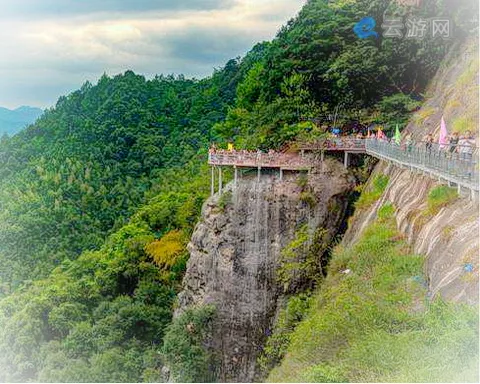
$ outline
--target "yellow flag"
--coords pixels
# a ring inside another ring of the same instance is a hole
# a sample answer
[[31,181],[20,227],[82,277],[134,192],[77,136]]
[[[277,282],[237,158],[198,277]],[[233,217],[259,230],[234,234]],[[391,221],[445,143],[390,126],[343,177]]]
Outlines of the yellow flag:
[[234,147],[232,143],[228,143],[228,151],[233,151],[234,149]]

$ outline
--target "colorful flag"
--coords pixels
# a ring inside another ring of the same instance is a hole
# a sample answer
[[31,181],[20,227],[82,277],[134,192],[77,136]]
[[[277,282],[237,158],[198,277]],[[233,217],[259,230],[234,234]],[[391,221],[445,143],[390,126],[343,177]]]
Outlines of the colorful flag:
[[386,137],[381,128],[378,128],[377,135],[377,139],[383,140],[387,138]]
[[396,144],[399,145],[400,145],[401,141],[401,135],[398,124],[397,123],[396,128],[394,139]]
[[443,116],[442,115],[440,131],[440,135],[439,139],[440,149],[442,149],[446,147],[448,143],[447,137],[448,139],[448,133],[445,121]]

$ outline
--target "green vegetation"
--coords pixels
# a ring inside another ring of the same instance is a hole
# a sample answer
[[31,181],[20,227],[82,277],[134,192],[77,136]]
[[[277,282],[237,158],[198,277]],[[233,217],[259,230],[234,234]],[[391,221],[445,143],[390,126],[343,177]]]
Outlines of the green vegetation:
[[350,249],[337,248],[334,253],[327,278],[319,289],[306,317],[289,337],[290,343],[283,362],[271,372],[268,381],[277,382],[478,382],[478,308],[461,305],[447,304],[438,299],[430,302],[422,285],[417,282],[422,274],[422,257],[410,253],[406,243],[400,239],[393,217],[394,207],[387,205],[381,209],[377,221],[366,230],[359,242]]
[[437,186],[431,189],[428,195],[427,200],[427,208],[425,212],[426,216],[434,216],[444,207],[448,205],[454,201],[458,198],[458,194],[456,189],[441,185],[442,186]]
[[455,118],[452,123],[454,133],[455,132],[457,132],[461,134],[464,133],[469,130],[474,131],[477,126],[477,121],[475,118],[466,116],[462,116]]
[[288,299],[286,304],[279,314],[271,335],[268,339],[261,355],[258,360],[261,369],[264,375],[267,375],[271,369],[281,362],[281,360],[286,352],[290,342],[290,338],[295,328],[303,319],[312,301],[311,295],[306,293],[301,293]]
[[[231,60],[205,80],[160,75],[150,80],[129,71],[114,77],[102,76],[96,85],[85,83],[80,90],[63,97],[34,124],[17,135],[0,140],[0,381],[74,381],[133,382],[162,380],[161,370],[166,358],[174,374],[186,380],[207,378],[205,368],[210,357],[202,354],[203,333],[187,336],[180,319],[168,328],[188,256],[185,245],[199,216],[201,205],[209,193],[209,172],[205,164],[208,145],[214,141],[219,147],[232,140],[237,148],[279,148],[290,140],[315,138],[323,134],[315,119],[330,124],[328,117],[342,104],[340,124],[357,121],[361,123],[391,119],[401,120],[411,111],[450,45],[441,40],[387,39],[357,39],[351,30],[361,17],[369,15],[379,20],[386,14],[406,11],[395,3],[378,0],[308,1],[298,16],[280,29],[274,41],[257,44],[244,58]],[[302,240],[285,251],[285,272],[298,269],[300,278],[322,280],[326,260],[318,259],[332,241],[321,231],[314,234],[314,244],[307,253],[318,257],[306,259],[306,270],[293,257]],[[423,18],[452,15],[450,1],[430,0],[427,6],[414,11]],[[377,179],[365,205],[380,195],[389,179]],[[209,313],[191,314],[193,324],[210,318]],[[325,378],[339,377],[336,368],[323,367]],[[455,2],[456,9],[462,9],[463,2]]]
[[203,306],[198,308],[189,309],[174,320],[167,330],[164,343],[163,351],[172,373],[173,377],[176,382],[211,382],[215,376],[215,356],[213,352],[208,349],[208,342],[211,338],[211,329],[216,310],[211,306]]
[[225,191],[220,197],[218,203],[218,210],[219,208],[220,212],[224,212],[224,211],[228,204],[230,204],[232,201],[232,192],[230,191]]
[[369,207],[381,197],[387,186],[389,181],[389,177],[385,175],[379,175],[374,176],[372,180],[371,184],[366,191],[362,192],[362,193],[359,199],[355,204],[356,209],[364,209]]

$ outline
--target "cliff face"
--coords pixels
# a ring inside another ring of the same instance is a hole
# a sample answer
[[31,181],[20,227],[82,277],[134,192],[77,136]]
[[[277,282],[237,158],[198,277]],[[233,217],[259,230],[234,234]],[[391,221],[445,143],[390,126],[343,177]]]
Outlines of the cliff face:
[[[346,246],[353,245],[367,226],[372,223],[376,216],[378,209],[388,202],[393,204],[396,209],[396,217],[398,228],[405,236],[415,252],[426,256],[425,273],[428,283],[430,296],[440,295],[447,300],[472,304],[478,303],[479,299],[478,295],[479,283],[478,275],[479,265],[478,261],[479,243],[478,200],[471,200],[468,196],[463,196],[451,204],[443,208],[434,216],[426,215],[428,195],[431,189],[437,185],[436,181],[427,176],[413,173],[408,170],[398,168],[390,164],[380,163],[373,174],[384,174],[389,176],[389,183],[381,198],[371,207],[362,212],[357,212],[343,240]],[[467,267],[473,266],[473,271]]]
[[[390,201],[397,209],[396,216],[398,227],[405,235],[415,251],[426,256],[425,270],[431,296],[439,294],[447,300],[469,303],[478,303],[478,273],[479,269],[478,260],[479,245],[478,198],[473,201],[466,194],[450,205],[444,208],[433,217],[425,217],[429,192],[438,183],[431,178],[381,162],[376,168],[372,177],[378,174],[387,174],[390,178],[390,182],[382,197],[374,206],[364,212],[356,212],[351,225],[344,238],[345,245],[352,245],[358,238],[362,230],[372,222],[379,207]],[[454,47],[443,62],[428,91],[424,105],[412,118],[405,131],[409,130],[417,141],[421,141],[426,133],[433,133],[438,140],[441,116],[445,117],[449,133],[456,132],[463,134],[468,130],[476,133],[478,146],[478,118],[479,104],[478,95],[479,89],[478,40],[472,39]]]
[[338,162],[328,161],[322,173],[310,174],[308,185],[311,197],[308,202],[301,195],[306,186],[299,186],[299,174],[285,175],[282,182],[274,175],[263,175],[258,183],[256,176],[244,177],[235,189],[231,183],[223,196],[216,195],[205,203],[201,220],[197,225],[189,245],[190,257],[184,282],[184,291],[180,294],[177,315],[187,307],[205,304],[214,304],[217,309],[211,346],[220,359],[216,374],[218,381],[252,382],[257,374],[257,358],[278,308],[278,303],[284,293],[283,288],[277,279],[281,250],[295,238],[295,232],[307,223],[310,233],[319,228],[326,228],[332,236],[338,231],[344,218],[348,202],[347,197],[354,182]]

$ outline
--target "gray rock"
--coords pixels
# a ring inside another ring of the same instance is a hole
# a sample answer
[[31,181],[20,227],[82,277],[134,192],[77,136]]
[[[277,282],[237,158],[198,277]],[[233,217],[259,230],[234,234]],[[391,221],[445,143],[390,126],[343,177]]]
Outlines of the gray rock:
[[[281,183],[276,175],[263,175],[259,184],[256,176],[244,177],[235,190],[231,183],[226,190],[232,192],[231,202],[223,210],[218,206],[219,196],[214,196],[204,204],[201,221],[197,225],[188,247],[190,255],[176,316],[190,306],[215,303],[217,312],[211,345],[220,358],[216,380],[224,382],[250,382],[258,378],[257,358],[261,351],[268,331],[271,327],[284,293],[282,285],[278,282],[276,274],[278,269],[281,250],[294,239],[296,230],[306,223],[312,232],[321,227],[328,229],[331,234],[335,234],[344,218],[348,202],[346,197],[353,186],[352,179],[339,163],[329,159],[322,173],[311,173],[309,180],[310,190],[317,200],[313,207],[300,199],[301,188],[297,182],[298,174],[285,174],[284,179]],[[334,212],[328,208],[334,201],[338,208]]]

